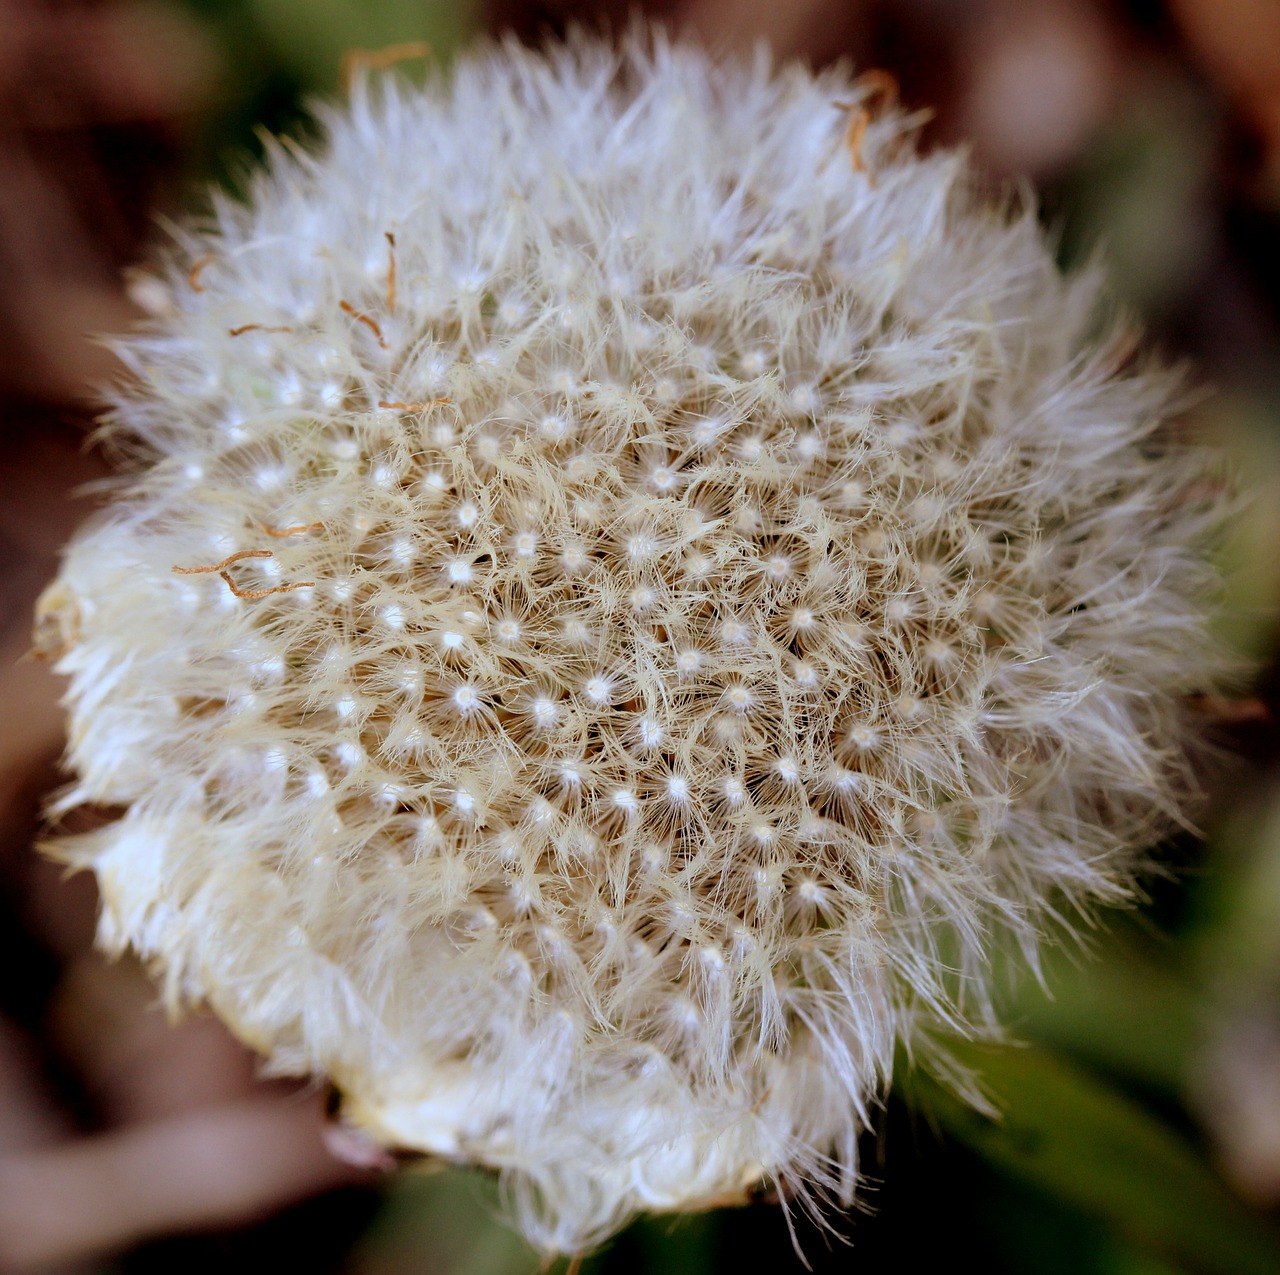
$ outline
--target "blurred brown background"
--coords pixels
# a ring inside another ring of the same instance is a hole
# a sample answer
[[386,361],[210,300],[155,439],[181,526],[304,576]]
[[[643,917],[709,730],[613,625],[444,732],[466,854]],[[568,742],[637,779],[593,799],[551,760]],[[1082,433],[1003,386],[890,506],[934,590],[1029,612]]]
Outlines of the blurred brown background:
[[[94,891],[34,855],[41,797],[57,785],[61,727],[55,679],[27,654],[32,604],[69,533],[93,502],[75,494],[107,468],[86,442],[95,388],[121,372],[92,334],[120,331],[166,298],[145,264],[158,219],[197,210],[211,181],[235,184],[255,154],[254,124],[305,132],[305,97],[336,93],[343,52],[426,39],[443,62],[478,32],[510,30],[531,41],[575,23],[622,30],[632,5],[424,0],[0,0],[0,943],[0,1271],[135,1271],[291,1265],[310,1271],[531,1272],[535,1260],[490,1220],[491,1187],[471,1177],[383,1181],[376,1158],[325,1131],[321,1090],[255,1080],[254,1061],[208,1017],[168,1026],[140,969],[93,954]],[[724,49],[767,40],[780,56],[888,69],[907,103],[935,108],[925,144],[967,143],[990,180],[1034,181],[1066,267],[1102,250],[1118,296],[1172,359],[1188,357],[1210,392],[1194,410],[1195,426],[1227,446],[1249,497],[1224,559],[1231,578],[1224,628],[1259,669],[1253,690],[1220,706],[1221,734],[1242,759],[1205,839],[1169,848],[1182,882],[1153,883],[1151,908],[1098,941],[1102,959],[1050,973],[1056,999],[1020,992],[1012,1004],[1028,1037],[1081,1062],[1168,1124],[1262,1226],[1280,1203],[1280,806],[1276,793],[1276,610],[1280,589],[1280,204],[1280,0],[661,0],[644,11]],[[1072,1193],[900,1137],[852,1250],[816,1248],[818,1268],[932,1254],[915,1216],[952,1219],[990,1270],[1181,1271],[1103,1208],[1082,1208]],[[745,1253],[791,1267],[787,1237],[772,1215],[635,1230],[595,1264],[614,1270],[737,1270]],[[957,1165],[973,1174],[957,1195]]]

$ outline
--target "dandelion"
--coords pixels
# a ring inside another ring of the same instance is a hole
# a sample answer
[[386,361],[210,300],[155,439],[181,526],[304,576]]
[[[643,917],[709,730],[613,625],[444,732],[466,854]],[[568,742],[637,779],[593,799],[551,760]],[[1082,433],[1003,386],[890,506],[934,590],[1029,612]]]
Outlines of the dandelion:
[[135,948],[156,967],[171,1004],[207,1003],[280,1072],[327,1074],[343,1096],[343,1115],[385,1143],[500,1170],[522,1230],[545,1251],[582,1251],[643,1210],[696,1209],[776,1187],[785,1200],[849,1202],[858,1181],[855,1147],[900,1046],[945,1072],[948,1032],[992,1033],[991,949],[1010,942],[1032,954],[1044,918],[1126,898],[1147,849],[1194,805],[1188,702],[1211,689],[1224,663],[1205,627],[1214,581],[1203,547],[1221,512],[1210,462],[1177,435],[1177,378],[1152,365],[1118,371],[1092,274],[1063,279],[1029,209],[980,196],[957,153],[918,154],[910,115],[867,112],[851,154],[849,112],[877,102],[876,85],[790,67],[721,65],[652,37],[613,51],[583,39],[539,57],[507,45],[474,55],[422,90],[359,81],[317,155],[278,148],[244,205],[220,200],[212,229],[181,231],[169,272],[173,312],[121,346],[140,378],[120,391],[105,427],[138,456],[107,511],[77,536],[42,604],[42,639],[70,680],[69,808],[90,802],[124,811],[111,824],[57,843],[61,857],[98,873],[104,945]]

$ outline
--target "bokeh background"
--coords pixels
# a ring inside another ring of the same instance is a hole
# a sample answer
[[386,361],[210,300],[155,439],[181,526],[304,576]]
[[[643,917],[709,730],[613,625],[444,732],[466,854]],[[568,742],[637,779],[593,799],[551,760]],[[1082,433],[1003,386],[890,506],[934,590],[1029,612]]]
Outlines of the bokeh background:
[[[1276,644],[1280,578],[1280,0],[654,0],[643,12],[726,49],[768,41],[780,56],[888,69],[909,105],[934,107],[927,145],[966,143],[992,182],[1033,183],[1065,268],[1102,253],[1117,298],[1171,361],[1187,360],[1203,390],[1188,410],[1194,428],[1223,446],[1242,491],[1241,513],[1220,554],[1229,581],[1221,624],[1251,670],[1208,714],[1228,754],[1203,831],[1164,848],[1169,874],[1149,881],[1147,902],[1049,954],[1041,980],[1005,979],[1018,1047],[972,1051],[1002,1119],[968,1110],[906,1069],[863,1150],[870,1179],[862,1212],[836,1221],[834,1239],[796,1219],[796,1235],[814,1271],[908,1269],[964,1257],[986,1272],[1088,1275],[1268,1275],[1280,1271],[1280,782]],[[519,0],[0,0],[0,1270],[20,1272],[297,1271],[354,1275],[529,1275],[539,1261],[496,1221],[497,1188],[479,1172],[394,1171],[326,1125],[323,1089],[258,1080],[253,1059],[206,1016],[168,1024],[142,971],[91,951],[96,901],[88,879],[67,879],[35,853],[41,798],[59,784],[57,681],[28,655],[31,605],[107,465],[89,444],[95,387],[120,372],[89,334],[119,331],[165,301],[145,262],[166,221],[200,211],[212,183],[235,188],[261,151],[261,129],[308,136],[307,100],[340,95],[344,54],[426,41],[431,58],[404,61],[396,73],[421,75],[488,31],[536,41],[571,24],[623,28],[632,5]],[[644,1220],[583,1265],[583,1273],[801,1271],[781,1210],[763,1205],[677,1221]]]

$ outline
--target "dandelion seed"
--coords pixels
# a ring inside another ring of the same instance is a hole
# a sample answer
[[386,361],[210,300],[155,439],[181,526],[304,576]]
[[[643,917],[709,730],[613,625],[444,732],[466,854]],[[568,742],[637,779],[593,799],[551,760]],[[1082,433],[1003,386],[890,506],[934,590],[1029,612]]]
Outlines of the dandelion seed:
[[641,532],[633,535],[627,539],[625,549],[627,558],[634,563],[641,563],[647,561],[655,555],[658,549],[658,542],[653,536],[647,533]]
[[367,755],[363,747],[357,742],[350,740],[342,740],[337,743],[334,748],[335,755],[340,764],[348,771],[353,771],[367,760]]
[[776,760],[773,767],[775,772],[786,785],[794,785],[799,781],[800,773],[798,764],[794,758],[789,756],[784,756]]
[[685,556],[682,562],[682,573],[689,581],[699,581],[703,579],[710,573],[712,562],[706,555],[699,553],[692,553]]
[[805,688],[811,688],[817,686],[819,679],[818,668],[808,661],[798,660],[792,664],[792,676],[798,685]]
[[575,648],[582,648],[588,646],[592,639],[592,631],[585,621],[575,618],[569,618],[562,622],[560,629],[561,638],[568,647]]
[[636,727],[636,734],[642,748],[650,750],[660,747],[666,738],[666,732],[662,724],[655,718],[651,716],[646,716],[641,718]]
[[609,704],[613,695],[613,683],[609,678],[602,676],[593,676],[586,681],[583,686],[583,692],[587,700],[592,704],[599,707]]
[[451,696],[451,700],[458,713],[464,717],[472,715],[481,709],[483,701],[476,687],[469,683],[464,683],[455,688]]
[[474,578],[475,573],[472,561],[462,558],[450,558],[445,565],[445,571],[448,579],[451,583],[458,584],[470,583]]
[[866,753],[875,749],[881,743],[881,733],[876,728],[864,723],[858,723],[851,726],[847,732],[847,739],[849,743],[857,752]]
[[718,630],[718,637],[721,644],[727,647],[745,647],[751,645],[752,637],[750,628],[743,622],[735,618],[731,618],[722,622]]
[[675,661],[677,670],[682,676],[691,676],[699,672],[705,664],[705,656],[695,648],[684,648],[677,652]]
[[566,546],[559,556],[559,560],[567,575],[577,575],[586,569],[589,564],[590,559],[584,548],[579,544],[574,543]]
[[554,702],[545,696],[538,696],[532,703],[531,712],[537,726],[543,730],[549,730],[555,727],[559,720],[560,710]]
[[625,788],[620,788],[613,791],[610,797],[610,801],[617,809],[630,816],[637,813],[640,805],[639,800],[632,790]]

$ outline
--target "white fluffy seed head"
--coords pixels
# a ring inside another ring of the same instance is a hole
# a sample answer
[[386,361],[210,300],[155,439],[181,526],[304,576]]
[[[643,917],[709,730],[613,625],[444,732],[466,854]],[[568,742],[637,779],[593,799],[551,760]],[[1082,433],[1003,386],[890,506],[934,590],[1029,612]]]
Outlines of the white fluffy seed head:
[[111,510],[76,538],[43,609],[70,683],[72,803],[125,807],[122,818],[63,847],[100,876],[105,943],[135,946],[164,971],[172,1001],[205,1000],[281,1071],[328,1073],[344,1093],[347,1113],[383,1141],[499,1167],[526,1233],[545,1250],[580,1250],[640,1211],[693,1208],[769,1183],[847,1201],[858,1178],[852,1147],[904,1038],[917,1059],[939,1058],[941,1029],[990,1027],[988,944],[1004,935],[1031,951],[1040,917],[1123,897],[1140,853],[1191,804],[1185,699],[1211,686],[1222,661],[1206,635],[1203,539],[1219,514],[1209,464],[1165,423],[1177,383],[1156,368],[1118,373],[1097,321],[1097,281],[1061,278],[1030,212],[978,196],[956,154],[917,155],[905,115],[877,114],[851,156],[846,104],[873,103],[873,88],[830,74],[711,64],[697,51],[635,38],[618,54],[584,40],[541,57],[506,46],[467,59],[423,91],[361,84],[313,159],[280,150],[244,205],[219,202],[215,230],[183,232],[171,273],[177,311],[131,342],[146,378],[122,393],[107,426],[149,455]]

